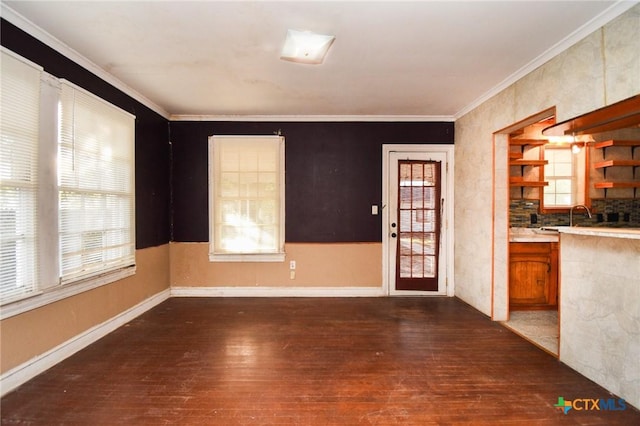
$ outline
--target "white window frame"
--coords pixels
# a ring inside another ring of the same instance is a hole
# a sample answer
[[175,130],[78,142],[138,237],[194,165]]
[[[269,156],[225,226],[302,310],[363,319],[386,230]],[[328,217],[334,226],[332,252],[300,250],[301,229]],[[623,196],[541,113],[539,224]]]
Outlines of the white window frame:
[[[67,80],[61,80],[61,110],[68,113],[59,123],[66,123],[66,132],[61,128],[58,144],[58,192],[62,204],[64,193],[81,205],[81,209],[63,210],[62,205],[58,206],[61,269],[60,273],[62,284],[78,282],[135,265],[135,116],[109,103]],[[85,246],[87,234],[95,238],[98,244],[93,250]],[[87,202],[96,203],[92,210],[100,213],[91,217],[92,209],[87,207]],[[73,220],[64,221],[66,211],[72,215]],[[93,117],[101,117],[100,126],[96,126]],[[84,111],[86,115],[84,121],[78,111]],[[73,217],[75,211],[80,213],[80,217]],[[66,162],[62,152],[68,153]],[[65,261],[76,266],[67,265],[65,270]],[[84,162],[95,166],[89,168]],[[95,168],[103,173],[94,173]],[[122,214],[128,209],[129,215]],[[80,131],[84,126],[84,136]],[[109,219],[114,222],[105,224]]]
[[[209,207],[209,261],[214,262],[284,262],[285,258],[285,140],[283,136],[229,135],[215,135],[209,137],[208,143]],[[216,250],[216,233],[215,228],[216,206],[216,175],[217,171],[216,165],[216,147],[224,143],[231,143],[240,139],[248,139],[278,141],[279,168],[278,173],[279,188],[278,235],[277,249],[273,252],[258,252],[222,253]]]
[[43,68],[4,49],[2,49],[2,78],[1,87],[2,95],[1,128],[2,134],[0,187],[2,193],[0,209],[2,215],[0,240],[2,253],[0,265],[3,301],[9,302],[34,295],[38,293],[38,275],[39,263],[38,259],[39,233],[38,218],[40,211],[38,207],[38,195],[42,192],[40,174],[38,167],[40,131],[40,102]]
[[[565,143],[549,143],[544,148],[544,159],[550,161],[548,165],[544,166],[544,180],[550,182],[559,179],[571,179],[571,185],[570,200],[568,204],[549,204],[545,202],[545,193],[549,193],[550,187],[544,187],[541,192],[541,202],[542,210],[551,210],[549,211],[565,210],[576,204],[581,204],[585,202],[585,187],[584,183],[585,175],[585,154],[586,149],[581,149],[576,152],[571,144]],[[562,150],[569,153],[571,160],[571,175],[556,175],[549,172],[553,165],[553,158],[549,158],[547,151]]]
[[[0,319],[5,319],[125,278],[135,274],[135,249],[133,264],[109,271],[98,271],[90,276],[63,283],[60,276],[60,266],[58,174],[57,166],[60,89],[61,80],[43,71],[41,77],[39,107],[40,111],[37,170],[38,175],[37,216],[37,228],[38,238],[36,252],[38,265],[36,289],[19,297],[0,300]],[[30,64],[31,62],[5,48],[1,48],[2,53],[8,54]],[[135,248],[135,210],[132,215],[133,243]],[[135,181],[132,190],[135,209]],[[132,166],[133,177],[135,180],[135,162]]]

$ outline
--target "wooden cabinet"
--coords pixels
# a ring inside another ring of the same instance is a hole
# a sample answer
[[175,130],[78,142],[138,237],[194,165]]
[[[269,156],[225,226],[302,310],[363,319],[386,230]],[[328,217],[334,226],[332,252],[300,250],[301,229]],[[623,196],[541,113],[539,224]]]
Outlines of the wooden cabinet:
[[510,310],[557,309],[558,278],[558,242],[511,242],[509,246],[509,300]]

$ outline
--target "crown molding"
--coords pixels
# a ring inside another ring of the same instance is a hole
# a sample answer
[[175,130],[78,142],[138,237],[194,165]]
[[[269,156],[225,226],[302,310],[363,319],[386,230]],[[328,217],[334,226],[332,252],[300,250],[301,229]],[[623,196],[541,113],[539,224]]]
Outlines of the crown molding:
[[0,6],[0,16],[94,74],[170,121],[309,121],[333,121],[352,122],[356,121],[407,122],[428,122],[441,121],[454,122],[482,104],[551,59],[638,4],[640,0],[619,0],[613,5],[534,59],[462,109],[453,115],[409,115],[405,116],[385,115],[279,115],[275,116],[259,115],[205,115],[171,114],[82,55],[45,31],[3,3]]
[[170,115],[167,111],[144,96],[73,49],[15,11],[3,3],[0,6],[0,16],[38,40],[75,62],[95,75],[154,111],[168,120]]
[[196,115],[172,114],[169,119],[172,121],[235,121],[258,122],[454,122],[454,116],[416,115]]
[[453,115],[454,122],[491,98],[507,88],[539,67],[555,57],[592,33],[601,28],[639,3],[639,0],[619,0],[614,4],[541,54],[541,55],[531,61],[474,101]]

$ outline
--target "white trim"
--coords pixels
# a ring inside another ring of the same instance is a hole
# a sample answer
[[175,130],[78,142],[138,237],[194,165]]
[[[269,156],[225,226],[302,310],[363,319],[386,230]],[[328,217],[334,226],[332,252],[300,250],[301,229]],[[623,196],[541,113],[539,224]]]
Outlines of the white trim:
[[0,4],[0,16],[47,45],[85,68],[110,84],[132,97],[170,121],[315,121],[455,121],[551,59],[633,7],[640,2],[637,0],[620,0],[521,68],[484,94],[457,112],[453,116],[447,115],[368,116],[348,115],[321,116],[283,115],[277,116],[255,115],[205,115],[171,114],[97,65],[16,12],[4,3]]
[[453,121],[457,120],[477,107],[513,84],[545,63],[552,59],[592,33],[603,27],[607,24],[633,7],[640,2],[639,0],[620,0],[557,43],[552,46],[540,55],[509,76],[491,89],[453,115]]
[[[454,148],[454,144],[383,144],[382,167],[382,241],[383,248],[382,253],[382,280],[383,284],[382,288],[384,295],[423,296],[455,296],[454,269]],[[389,267],[388,263],[389,251],[389,234],[388,230],[389,216],[389,209],[385,207],[389,206],[389,157],[391,152],[445,152],[447,160],[445,165],[446,185],[446,193],[441,194],[446,201],[445,215],[442,219],[447,242],[446,253],[446,288],[444,292],[431,292],[397,291],[391,288],[389,277]]]
[[65,56],[68,59],[76,63],[103,80],[141,103],[165,118],[169,119],[170,115],[166,110],[141,94],[79,53],[15,11],[4,3],[0,4],[0,16],[38,40]]
[[446,115],[201,115],[171,114],[169,121],[242,121],[257,122],[454,122],[454,116]]
[[[0,46],[0,52],[9,56],[43,73],[44,73],[44,68],[40,65],[16,53],[9,49],[4,46]],[[41,80],[45,78],[41,74]]]
[[123,268],[81,281],[51,288],[49,288],[20,300],[8,303],[7,305],[0,307],[0,321],[11,317],[43,306],[96,288],[134,275],[136,271],[136,265],[127,267]]
[[412,122],[435,121],[442,121],[451,122],[455,121],[453,116],[449,115],[223,115],[171,114],[169,121],[270,121],[285,122],[310,121],[316,122],[329,121],[380,121],[403,122],[408,121]]
[[280,253],[248,253],[244,254],[240,253],[227,254],[221,253],[209,253],[209,261],[212,262],[285,262],[286,253],[282,252]]
[[60,362],[88,346],[147,311],[168,299],[171,291],[167,289],[154,295],[140,303],[108,320],[79,334],[50,350],[0,375],[0,396],[3,396]]
[[[209,195],[208,208],[209,240],[209,262],[285,262],[285,238],[286,192],[285,137],[280,135],[213,135],[208,137],[208,191]],[[217,198],[215,180],[217,173],[216,168],[221,155],[220,151],[216,150],[216,146],[224,146],[234,139],[243,141],[252,140],[260,141],[277,142],[278,158],[279,163],[277,172],[279,190],[278,199],[279,208],[278,215],[278,245],[273,252],[253,253],[215,253],[216,238],[215,233],[215,203]]]
[[171,287],[171,297],[380,297],[385,295],[380,286],[364,287],[254,287]]

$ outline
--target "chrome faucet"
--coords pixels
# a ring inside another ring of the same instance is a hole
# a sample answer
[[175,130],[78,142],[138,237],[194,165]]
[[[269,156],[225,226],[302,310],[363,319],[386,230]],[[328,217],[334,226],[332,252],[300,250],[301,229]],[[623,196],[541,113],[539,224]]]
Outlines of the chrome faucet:
[[570,208],[570,227],[574,226],[573,223],[573,211],[576,207],[577,208],[581,207],[585,209],[587,214],[589,218],[592,218],[592,215],[589,209],[586,205],[578,204],[580,205],[575,205]]

